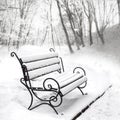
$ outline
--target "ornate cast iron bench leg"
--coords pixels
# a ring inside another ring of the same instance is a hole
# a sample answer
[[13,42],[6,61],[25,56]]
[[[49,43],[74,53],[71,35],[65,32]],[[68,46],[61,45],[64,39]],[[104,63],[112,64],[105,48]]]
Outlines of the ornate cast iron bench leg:
[[[48,79],[45,79],[43,83],[43,87],[45,91],[52,91],[55,93],[51,96],[50,97],[48,100],[48,105],[52,107],[56,113],[57,114],[58,114],[57,110],[55,108],[61,105],[62,103],[62,96],[63,96],[61,92],[60,93],[60,88],[59,84],[55,79],[51,78],[46,78]],[[52,84],[53,82],[53,86]]]
[[[76,67],[75,69],[74,67],[73,73],[79,73],[84,76],[86,76],[86,74],[85,70],[81,67]],[[82,95],[87,95],[87,93],[85,93],[81,90],[86,87],[87,83],[87,82],[86,80],[83,84],[85,85],[83,86],[81,86],[81,85],[77,87],[80,91],[81,91]]]
[[85,85],[81,87],[81,86],[76,87],[81,91],[82,95],[87,95],[87,93],[85,93],[81,90],[86,87],[87,83],[87,81],[84,82]]
[[[30,88],[26,85],[26,81],[22,78],[21,77],[20,81],[27,89],[29,92],[31,97],[31,101],[29,106],[28,109],[31,110],[32,110],[40,106],[41,105],[48,105],[54,110],[56,114],[58,114],[57,110],[54,108],[60,106],[62,103],[62,95],[60,91],[60,87],[58,83],[55,79],[51,78],[48,78],[44,80],[43,85],[43,91],[49,91],[54,93],[53,95],[46,99],[39,98],[39,96],[37,96],[36,92],[31,88]],[[32,107],[33,103],[33,100],[35,96],[39,101],[40,103]],[[51,81],[54,82],[54,87],[55,85],[56,87],[57,88],[53,87],[53,85],[51,83]],[[37,92],[41,92],[41,90],[37,90]]]
[[31,91],[27,85],[25,80],[23,79],[25,78],[21,78],[20,81],[27,89],[30,94],[31,100],[30,99],[30,104],[28,108],[30,110],[33,103],[33,95]]

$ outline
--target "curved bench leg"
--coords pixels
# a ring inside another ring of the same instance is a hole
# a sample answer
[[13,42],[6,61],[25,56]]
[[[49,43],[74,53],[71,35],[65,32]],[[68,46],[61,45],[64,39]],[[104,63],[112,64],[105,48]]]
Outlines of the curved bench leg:
[[33,96],[30,90],[28,90],[30,94],[31,98],[30,104],[28,108],[30,110],[33,103]]
[[56,114],[58,114],[57,109],[56,111],[55,107],[48,103],[41,103],[29,109],[30,110],[32,110],[42,105],[48,105],[54,110]]
[[54,110],[57,115],[58,113],[54,106],[53,106],[49,104],[53,109]]
[[[32,110],[40,106],[41,105],[49,105],[51,108],[52,106],[52,109],[56,112],[54,113],[58,114],[57,109],[56,111],[55,107],[48,103],[43,101],[43,102],[44,103],[40,103],[36,105],[32,107],[33,103],[33,95],[30,90],[28,90],[30,94],[31,98],[31,100],[30,104],[28,108],[30,110]],[[42,102],[40,99],[39,100],[38,98],[39,102]]]
[[81,90],[86,87],[87,83],[87,81],[86,81],[82,84],[86,84],[85,85],[81,87],[80,86],[76,87],[81,91],[82,95],[87,95],[87,93],[85,93]]
[[82,94],[82,95],[86,95],[87,94],[83,92],[81,88],[82,87],[77,87],[80,91]]
[[30,94],[31,99],[30,104],[28,108],[30,110],[33,103],[33,95],[31,91],[25,83],[24,78],[21,78],[20,81],[27,89]]

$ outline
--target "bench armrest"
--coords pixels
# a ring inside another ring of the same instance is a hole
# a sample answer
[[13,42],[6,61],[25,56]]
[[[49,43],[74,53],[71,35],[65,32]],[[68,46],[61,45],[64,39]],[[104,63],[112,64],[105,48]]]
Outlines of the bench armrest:
[[49,97],[49,102],[52,106],[57,107],[61,105],[62,101],[62,93],[60,91],[60,86],[58,82],[53,78],[48,78],[44,80],[43,85],[43,89],[46,91],[53,91],[54,94],[51,94],[50,99]]
[[86,74],[85,70],[81,67],[76,67],[73,69],[73,73],[79,73],[84,76],[86,76]]
[[48,78],[44,80],[43,85],[44,90],[51,90],[49,91],[53,90],[56,90],[56,92],[60,92],[60,86],[58,82],[53,78]]

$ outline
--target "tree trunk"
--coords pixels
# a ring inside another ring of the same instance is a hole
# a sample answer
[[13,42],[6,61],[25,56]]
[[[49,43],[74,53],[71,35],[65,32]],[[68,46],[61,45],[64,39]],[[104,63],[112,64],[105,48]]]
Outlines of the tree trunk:
[[69,20],[72,31],[74,36],[77,49],[79,50],[81,48],[79,46],[80,44],[78,40],[77,36],[73,27],[72,22],[69,16],[68,14],[68,16]]
[[83,20],[81,15],[80,22],[80,26],[79,31],[81,42],[83,48],[85,46],[83,38],[83,30],[82,26]]
[[118,7],[118,11],[119,19],[119,26],[120,24],[120,0],[117,0]]
[[100,37],[102,44],[105,44],[104,35],[103,33],[100,33],[99,37]]
[[62,24],[63,29],[65,33],[66,38],[68,47],[71,53],[73,53],[73,50],[71,46],[69,38],[68,33],[63,20],[61,9],[59,3],[59,2],[60,1],[56,0],[59,12],[60,19]]
[[53,22],[52,17],[52,0],[51,0],[50,7],[50,24],[51,34],[51,38],[53,45],[54,50],[55,49],[55,45],[53,32],[53,29],[52,20]]
[[105,43],[104,38],[104,33],[103,35],[104,32],[99,30],[98,24],[96,19],[95,21],[96,29],[99,37],[103,45]]
[[79,31],[78,35],[80,38],[82,47],[85,47],[85,44],[83,38],[83,34],[82,25]]
[[45,33],[45,34],[41,43],[41,45],[43,45],[46,39],[47,33],[48,35],[48,29],[47,31],[48,27],[47,26]]
[[92,23],[89,17],[89,33],[90,45],[94,44],[93,43],[92,32]]
[[68,10],[67,9],[67,14],[71,28],[74,36],[77,49],[79,50],[81,48],[79,46],[80,44],[77,37],[76,33],[74,29],[74,27],[72,23],[74,23],[74,21],[72,21],[71,14],[69,8],[67,8]]

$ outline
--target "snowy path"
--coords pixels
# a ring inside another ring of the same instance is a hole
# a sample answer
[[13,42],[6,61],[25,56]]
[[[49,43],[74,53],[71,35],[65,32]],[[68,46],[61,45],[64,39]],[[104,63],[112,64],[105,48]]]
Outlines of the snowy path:
[[[107,91],[102,97],[93,104],[92,105],[89,109],[87,109],[85,113],[80,116],[77,120],[120,120],[120,66],[119,59],[120,61],[119,51],[119,47],[115,47],[114,51],[110,46],[108,50],[107,46],[105,49],[104,47],[101,53],[101,51],[99,52],[98,50],[98,52],[93,49],[89,49],[91,50],[87,51],[87,55],[85,50],[83,53],[75,53],[80,56],[81,56],[81,59],[77,60],[76,59],[74,55],[73,60],[76,63],[81,63],[81,65],[86,66],[90,68],[94,68],[95,71],[101,71],[109,73],[110,81],[112,84],[112,88]],[[108,52],[103,52],[106,51]],[[82,59],[83,58],[85,59]]]
[[77,120],[120,120],[120,86],[119,88],[113,87],[111,89],[106,92],[106,94],[104,94],[104,96],[94,103],[85,113],[80,116]]

